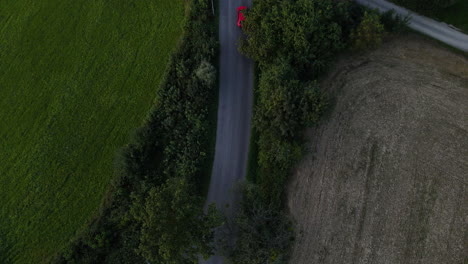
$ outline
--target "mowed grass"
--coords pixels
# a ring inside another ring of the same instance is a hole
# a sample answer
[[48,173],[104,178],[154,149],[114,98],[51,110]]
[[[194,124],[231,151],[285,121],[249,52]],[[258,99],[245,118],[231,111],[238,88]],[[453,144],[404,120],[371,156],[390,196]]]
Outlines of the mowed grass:
[[48,0],[44,1],[17,0],[0,2],[0,226],[0,263],[43,263],[52,255],[64,247],[77,232],[82,229],[98,208],[112,177],[114,153],[128,141],[128,136],[142,121],[150,108],[170,54],[174,49],[183,30],[184,4],[183,0],[141,0],[137,1],[119,0]]

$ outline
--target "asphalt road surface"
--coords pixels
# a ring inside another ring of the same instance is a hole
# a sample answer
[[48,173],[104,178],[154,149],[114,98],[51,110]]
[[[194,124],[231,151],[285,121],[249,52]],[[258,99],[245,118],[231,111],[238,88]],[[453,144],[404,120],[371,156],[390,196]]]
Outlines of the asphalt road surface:
[[[234,189],[237,183],[245,178],[246,173],[251,124],[253,97],[253,62],[239,53],[237,49],[238,40],[242,35],[241,29],[237,27],[237,6],[251,6],[251,0],[220,0],[219,5],[220,11],[219,30],[220,52],[220,71],[219,98],[215,155],[208,195],[206,205],[213,203],[224,212],[227,217],[232,217],[234,207],[238,198]],[[207,261],[201,263],[214,264],[224,263],[222,257],[214,256]]]
[[382,11],[386,11],[394,9],[397,14],[404,16],[408,14],[411,16],[409,27],[419,32],[423,33],[449,45],[459,49],[465,52],[468,52],[468,35],[464,34],[448,25],[423,16],[418,15],[404,8],[398,6],[392,3],[382,0],[356,0],[357,3],[367,6],[371,8],[376,8]]

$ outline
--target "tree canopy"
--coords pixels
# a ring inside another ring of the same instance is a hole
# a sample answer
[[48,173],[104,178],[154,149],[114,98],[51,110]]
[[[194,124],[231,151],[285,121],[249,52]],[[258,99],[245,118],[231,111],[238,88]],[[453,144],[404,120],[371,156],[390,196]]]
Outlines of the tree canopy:
[[242,41],[240,49],[244,53],[261,64],[271,64],[279,57],[290,62],[293,67],[299,71],[311,71],[315,73],[322,71],[336,52],[344,47],[342,27],[336,22],[342,20],[347,14],[345,7],[347,3],[328,0],[314,1],[306,0],[288,1],[272,0],[254,1],[254,7],[247,12],[246,20],[243,25],[243,29],[247,36],[246,40]]
[[212,253],[209,245],[212,240],[212,229],[219,224],[219,218],[216,210],[211,210],[205,215],[201,209],[203,202],[201,198],[192,194],[194,187],[189,184],[185,178],[170,178],[164,185],[157,187],[151,189],[144,205],[134,210],[135,219],[141,222],[142,227],[138,252],[149,261],[156,263],[178,264],[191,263],[197,263],[199,254],[207,257]]

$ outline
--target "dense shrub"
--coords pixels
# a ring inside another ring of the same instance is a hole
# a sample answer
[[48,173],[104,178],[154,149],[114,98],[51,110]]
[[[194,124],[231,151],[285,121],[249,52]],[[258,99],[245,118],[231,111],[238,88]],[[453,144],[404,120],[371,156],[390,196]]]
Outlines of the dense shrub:
[[203,203],[203,199],[197,195],[193,195],[194,186],[190,185],[185,178],[169,178],[166,183],[161,186],[152,188],[145,200],[139,203],[132,212],[136,220],[142,223],[140,242],[138,252],[147,260],[153,263],[182,264],[187,263],[197,263],[199,255],[207,257],[212,253],[210,243],[213,238],[212,228],[218,224],[216,213],[200,214],[199,204]]
[[280,136],[290,139],[295,137],[297,130],[312,122],[317,120],[321,108],[320,101],[321,97],[315,82],[306,82],[298,80],[296,72],[289,64],[279,61],[279,62],[265,68],[260,75],[258,98],[259,96],[258,104],[255,110],[255,126],[260,130],[264,131],[268,128],[273,128],[274,133]]
[[288,61],[301,77],[311,78],[322,72],[330,62],[334,54],[345,46],[343,41],[347,36],[343,34],[343,29],[340,22],[349,20],[350,15],[348,11],[349,5],[347,1],[320,0],[322,1],[308,0],[285,1],[277,0],[254,1],[254,7],[247,12],[247,17],[242,27],[248,38],[241,43],[240,50],[245,54],[259,63],[261,68],[266,64],[272,64],[278,58]]
[[384,26],[386,32],[393,33],[398,33],[406,31],[408,29],[408,25],[410,18],[409,16],[401,16],[396,14],[394,10],[390,10],[385,12],[380,15],[380,21]]
[[207,256],[212,251],[211,238],[213,228],[219,223],[217,213],[210,209],[206,215],[203,211],[203,205],[201,179],[204,173],[203,169],[211,161],[209,156],[210,148],[208,133],[213,127],[209,114],[209,106],[214,104],[216,70],[212,65],[216,58],[218,45],[215,35],[214,20],[208,0],[193,0],[187,21],[184,37],[177,51],[172,57],[167,69],[164,80],[156,96],[156,103],[148,115],[142,127],[136,130],[129,144],[123,147],[117,155],[115,162],[115,178],[109,191],[109,197],[103,205],[98,216],[77,240],[59,256],[55,259],[55,263],[143,263],[148,260],[157,263],[196,263],[199,255]]
[[360,10],[346,1],[319,0],[299,0],[293,1],[265,0],[254,2],[254,7],[247,12],[243,29],[247,37],[241,42],[240,50],[259,64],[260,74],[257,94],[258,98],[254,113],[254,128],[258,135],[258,156],[259,172],[257,176],[257,182],[262,200],[278,209],[281,207],[281,198],[289,170],[301,155],[301,137],[300,132],[305,126],[316,123],[325,105],[324,97],[317,87],[315,80],[320,72],[324,71],[336,53],[344,48],[348,36],[343,32],[350,32],[349,24],[357,24]]
[[236,222],[236,226],[239,231],[238,241],[243,241],[238,246],[228,253],[234,263],[243,264],[287,263],[287,255],[285,254],[288,250],[288,246],[293,239],[293,234],[289,220],[280,212],[276,208],[272,208],[259,199],[259,195],[257,187],[251,184],[246,184],[243,189],[244,196],[240,206],[241,210]]
[[305,126],[318,120],[324,105],[324,99],[315,82],[298,80],[294,69],[283,61],[264,67],[259,79],[258,93],[258,101],[254,113],[254,127],[258,133],[258,143],[259,151],[258,162],[261,172],[258,176],[258,183],[263,198],[269,203],[279,205],[284,184],[287,178],[288,172],[301,155],[301,148],[298,139],[298,132]]
[[353,30],[350,37],[352,42],[353,48],[357,50],[366,50],[373,49],[381,45],[383,40],[384,32],[384,25],[380,22],[380,18],[378,14],[374,12],[370,12],[366,11],[363,18],[361,22],[355,30]]
[[213,85],[216,80],[216,70],[214,66],[208,62],[206,61],[202,61],[197,69],[195,73],[197,77],[208,85]]

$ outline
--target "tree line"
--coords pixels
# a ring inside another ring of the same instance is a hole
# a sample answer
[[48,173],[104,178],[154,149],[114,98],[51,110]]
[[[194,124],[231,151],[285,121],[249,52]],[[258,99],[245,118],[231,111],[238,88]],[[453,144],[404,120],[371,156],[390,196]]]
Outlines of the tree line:
[[234,246],[226,246],[227,253],[234,263],[243,264],[286,263],[294,235],[293,227],[284,211],[285,186],[293,167],[304,153],[302,133],[306,127],[316,125],[328,104],[327,96],[319,86],[317,80],[324,75],[337,55],[346,49],[365,50],[377,47],[385,36],[384,31],[394,32],[404,29],[406,20],[395,16],[392,12],[380,15],[374,11],[365,9],[349,1],[321,0],[264,0],[254,1],[253,8],[247,11],[243,27],[246,38],[241,40],[240,51],[257,62],[259,72],[258,85],[255,89],[256,102],[254,110],[253,125],[257,138],[250,144],[256,144],[258,151],[255,178],[244,186],[243,197],[234,227],[237,232],[237,241]]

